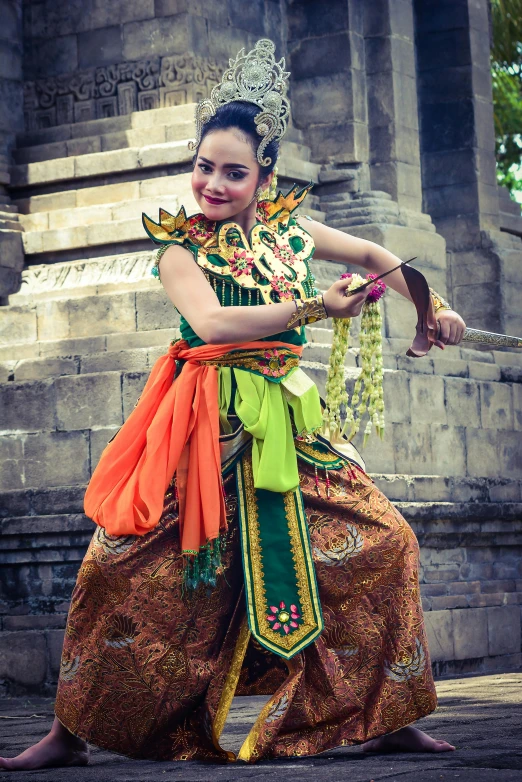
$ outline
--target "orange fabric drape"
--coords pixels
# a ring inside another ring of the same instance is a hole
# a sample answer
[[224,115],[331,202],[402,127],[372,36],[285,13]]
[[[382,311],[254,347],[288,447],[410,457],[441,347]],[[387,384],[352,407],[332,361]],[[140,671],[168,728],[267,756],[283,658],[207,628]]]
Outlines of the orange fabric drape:
[[[183,551],[195,553],[209,540],[215,539],[227,524],[222,490],[219,438],[218,375],[216,366],[203,366],[198,362],[221,357],[233,350],[285,347],[300,355],[303,347],[279,341],[254,341],[241,344],[207,345],[191,348],[185,340],[178,340],[154,365],[138,403],[115,437],[104,450],[87,488],[84,500],[85,513],[111,535],[143,535],[158,524],[163,508],[165,493],[174,474],[178,471],[178,490],[180,494],[180,527]],[[174,380],[177,359],[187,361],[181,374]]]

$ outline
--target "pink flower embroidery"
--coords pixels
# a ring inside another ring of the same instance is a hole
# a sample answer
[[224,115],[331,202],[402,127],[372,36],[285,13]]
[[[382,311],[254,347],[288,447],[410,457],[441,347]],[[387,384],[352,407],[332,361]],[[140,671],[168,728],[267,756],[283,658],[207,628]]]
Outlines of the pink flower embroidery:
[[189,233],[195,238],[199,240],[206,240],[211,238],[214,234],[215,228],[215,224],[213,221],[209,221],[202,215],[194,215],[189,221]]
[[260,201],[262,202],[258,202],[256,213],[256,217],[263,223],[267,223],[269,219],[269,202],[265,201]]
[[301,618],[296,605],[292,604],[289,609],[286,608],[286,604],[280,601],[279,608],[275,606],[270,606],[271,613],[267,615],[267,619],[272,625],[272,630],[278,630],[282,628],[286,635],[299,627],[298,623],[295,621]]
[[290,248],[286,247],[278,247],[276,244],[273,248],[273,252],[276,257],[282,262],[291,266],[293,266],[297,259],[295,255]]
[[290,283],[286,280],[284,276],[280,275],[281,276],[274,275],[270,281],[271,288],[279,295],[280,300],[289,300],[293,299],[293,295],[291,291],[291,287]]
[[271,349],[264,352],[264,358],[259,359],[260,372],[264,375],[268,376],[277,377],[283,376],[285,373],[285,363],[286,361],[285,356],[276,349]]
[[254,259],[248,255],[245,250],[235,250],[232,258],[230,261],[230,271],[234,277],[238,277],[244,274],[249,274],[254,265]]

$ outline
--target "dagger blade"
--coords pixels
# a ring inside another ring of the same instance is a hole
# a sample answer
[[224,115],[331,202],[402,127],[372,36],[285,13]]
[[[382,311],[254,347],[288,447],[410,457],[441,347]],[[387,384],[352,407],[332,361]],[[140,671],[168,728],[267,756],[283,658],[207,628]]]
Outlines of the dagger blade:
[[372,286],[381,280],[389,274],[399,269],[403,266],[417,259],[417,255],[399,264],[395,267],[380,275],[374,279],[369,280],[364,283],[358,287],[354,289],[345,292],[345,296],[348,297],[352,296],[364,290],[371,285]]

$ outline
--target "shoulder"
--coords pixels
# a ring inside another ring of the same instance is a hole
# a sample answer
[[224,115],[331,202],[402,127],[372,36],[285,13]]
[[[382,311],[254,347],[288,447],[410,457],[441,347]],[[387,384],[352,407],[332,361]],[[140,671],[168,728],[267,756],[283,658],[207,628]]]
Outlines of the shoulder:
[[142,217],[143,227],[150,238],[156,243],[162,245],[170,245],[175,244],[179,245],[190,244],[201,245],[213,239],[215,232],[215,223],[207,219],[204,214],[198,213],[187,217],[184,207],[181,207],[175,216],[160,207],[158,223],[154,221],[143,212]]
[[264,200],[259,203],[258,208],[264,222],[274,227],[285,228],[295,223],[293,214],[298,207],[304,200],[314,185],[310,182],[309,184],[301,188],[296,184],[284,195],[280,190],[273,200]]

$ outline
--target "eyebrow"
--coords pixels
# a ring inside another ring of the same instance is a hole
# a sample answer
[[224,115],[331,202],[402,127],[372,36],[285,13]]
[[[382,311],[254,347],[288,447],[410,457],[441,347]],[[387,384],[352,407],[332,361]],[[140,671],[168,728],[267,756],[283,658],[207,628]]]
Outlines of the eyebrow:
[[[224,168],[240,168],[248,170],[250,170],[248,167],[242,164],[228,163],[223,165]],[[200,155],[200,159],[206,163],[211,165],[215,165],[212,161]]]

